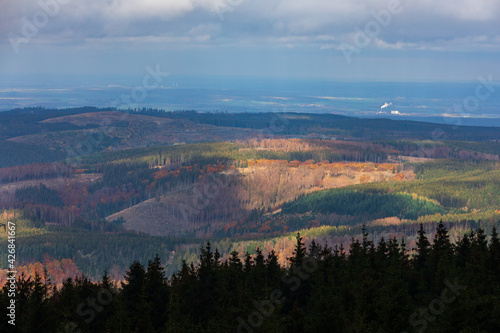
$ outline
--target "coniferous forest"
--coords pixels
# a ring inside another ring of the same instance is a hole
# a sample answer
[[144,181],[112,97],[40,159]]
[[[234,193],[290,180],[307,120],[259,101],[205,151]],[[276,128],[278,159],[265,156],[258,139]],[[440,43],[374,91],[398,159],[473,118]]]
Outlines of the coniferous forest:
[[[434,237],[430,240],[421,224],[415,248],[409,249],[404,239],[382,239],[375,243],[364,229],[361,238],[352,240],[348,249],[321,244],[313,240],[306,245],[298,233],[294,250],[285,266],[279,264],[275,252],[264,253],[258,248],[255,255],[246,254],[242,259],[235,250],[227,260],[222,260],[219,250],[208,243],[202,247],[197,263],[183,263],[181,269],[171,276],[166,276],[160,257],[156,256],[145,265],[135,261],[130,265],[122,283],[112,282],[105,270],[100,282],[92,282],[82,275],[66,279],[61,287],[56,287],[47,276],[18,277],[16,288],[17,315],[15,328],[2,321],[0,331],[5,332],[498,332],[500,326],[500,240],[495,227],[490,238],[481,227],[466,233],[453,244],[444,225],[439,223]],[[0,304],[5,310],[9,305],[7,284],[0,295]]]

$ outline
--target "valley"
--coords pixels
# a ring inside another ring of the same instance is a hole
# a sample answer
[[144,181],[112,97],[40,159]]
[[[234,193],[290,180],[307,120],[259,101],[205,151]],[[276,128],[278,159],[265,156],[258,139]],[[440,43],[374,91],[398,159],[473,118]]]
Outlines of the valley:
[[[276,251],[281,265],[292,252],[294,232],[300,231],[307,243],[314,239],[347,247],[352,237],[358,237],[364,225],[376,239],[407,236],[409,249],[413,248],[418,225],[421,221],[431,235],[437,223],[442,220],[455,238],[478,224],[489,232],[500,218],[500,134],[493,128],[459,127],[433,124],[360,119],[330,115],[197,113],[192,111],[180,112],[162,112],[158,110],[117,110],[82,108],[63,110],[14,110],[0,114],[0,126],[8,129],[0,142],[0,217],[2,224],[9,219],[19,221],[20,266],[30,275],[55,261],[71,260],[77,270],[94,279],[106,268],[119,281],[131,260],[147,260],[157,252],[165,261],[168,274],[176,273],[183,261],[196,262],[200,244],[210,239],[227,259],[231,251],[255,253],[256,248]],[[442,133],[439,140],[423,139],[435,132]],[[23,150],[24,146],[39,147],[38,154]],[[52,277],[61,282],[64,275],[60,271]]]

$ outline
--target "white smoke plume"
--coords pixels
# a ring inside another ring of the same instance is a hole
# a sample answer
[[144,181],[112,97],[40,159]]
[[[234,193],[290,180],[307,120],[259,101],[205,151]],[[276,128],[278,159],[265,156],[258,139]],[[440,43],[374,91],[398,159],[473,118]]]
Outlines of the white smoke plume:
[[386,108],[392,105],[392,101],[391,103],[387,103],[387,102],[379,108],[383,109]]

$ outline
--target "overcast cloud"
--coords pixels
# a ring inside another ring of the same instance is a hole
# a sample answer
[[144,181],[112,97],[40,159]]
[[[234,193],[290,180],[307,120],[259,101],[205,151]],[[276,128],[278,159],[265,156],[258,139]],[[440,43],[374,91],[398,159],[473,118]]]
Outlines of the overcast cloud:
[[[180,52],[179,57],[185,57],[189,49],[195,60],[205,52],[215,58],[224,52],[249,52],[253,49],[269,53],[270,63],[275,62],[289,50],[291,56],[300,54],[315,57],[325,62],[330,57],[339,66],[344,56],[341,50],[345,45],[355,45],[359,29],[363,32],[367,23],[374,20],[373,14],[389,8],[392,0],[166,0],[60,0],[59,10],[37,32],[27,43],[19,43],[26,20],[34,24],[36,14],[43,10],[40,3],[53,4],[55,0],[0,1],[0,56],[4,59],[4,65],[0,64],[0,72],[29,59],[29,55],[19,55],[25,52],[48,54],[52,48],[61,54],[69,54],[76,49],[99,58],[106,64],[106,52],[113,54],[118,49],[135,53],[139,48],[151,52]],[[354,55],[361,62],[381,56],[398,58],[402,61],[413,56],[409,52],[424,52],[423,57],[445,59],[451,52],[455,54],[454,59],[463,58],[459,63],[473,61],[475,55],[479,54],[486,57],[491,64],[500,50],[500,0],[401,0],[398,9],[399,14],[392,14],[388,25],[370,39],[370,43]],[[169,61],[183,61],[170,54]],[[17,41],[19,52],[15,53],[12,46]],[[139,61],[137,53],[129,61]],[[262,69],[272,65],[261,64]],[[150,55],[143,60],[151,60]]]

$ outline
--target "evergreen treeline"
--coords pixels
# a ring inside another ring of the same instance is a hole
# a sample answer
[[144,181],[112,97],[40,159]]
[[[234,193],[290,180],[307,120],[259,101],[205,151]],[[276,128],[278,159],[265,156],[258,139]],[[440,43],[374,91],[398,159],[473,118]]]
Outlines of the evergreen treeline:
[[[167,112],[162,109],[139,109],[119,110],[129,113],[180,120],[189,120],[196,123],[207,124],[224,127],[235,127],[255,129],[263,129],[276,128],[281,129],[280,134],[300,135],[313,133],[320,134],[331,134],[366,138],[375,137],[379,138],[383,137],[392,138],[408,137],[426,139],[436,130],[442,131],[447,140],[478,141],[498,140],[500,136],[496,128],[486,127],[460,126],[458,131],[455,126],[414,121],[401,121],[386,119],[367,119],[328,114],[288,113],[201,113],[194,111],[181,111]],[[34,108],[15,109],[10,111],[0,112],[0,139],[49,131],[68,130],[75,129],[80,127],[67,123],[42,123],[41,120],[75,114],[109,111],[117,111],[113,108],[104,108],[86,107],[66,109],[46,109],[38,107]]]
[[459,131],[451,125],[428,123],[416,121],[401,121],[386,119],[368,119],[329,114],[284,113],[201,113],[194,111],[181,111],[167,112],[156,109],[139,109],[128,111],[140,114],[175,119],[186,119],[199,123],[225,127],[236,127],[256,129],[262,129],[269,128],[272,120],[271,126],[278,127],[283,126],[283,131],[279,134],[287,134],[298,135],[311,133],[345,135],[364,138],[375,137],[397,138],[410,136],[414,138],[428,139],[430,133],[439,130],[449,140],[466,140],[487,141],[499,138],[499,134],[494,128],[465,126],[460,126]]
[[[152,237],[146,234],[113,230],[120,221],[113,223],[98,221],[88,226],[83,220],[75,221],[75,227],[68,227],[51,225],[42,227],[38,226],[35,218],[25,212],[17,211],[17,216],[6,219],[0,218],[0,224],[12,221],[16,226],[16,261],[18,265],[28,266],[34,262],[45,263],[47,258],[54,258],[60,261],[69,257],[85,275],[94,281],[99,279],[105,269],[110,269],[110,275],[115,279],[121,279],[124,272],[132,260],[139,260],[144,263],[156,253],[166,260],[172,260],[173,251],[179,252],[177,257],[181,257],[173,265],[169,265],[167,271],[170,274],[178,268],[182,259],[187,251],[178,251],[176,245],[180,247],[191,242],[195,244],[201,244],[202,240],[182,238]],[[9,264],[7,255],[1,255],[0,260],[0,269],[7,269]],[[9,242],[3,234],[0,240],[0,248],[7,249]],[[190,257],[187,253],[185,258],[190,261],[197,256],[193,253]],[[49,276],[53,273],[49,271]]]
[[[19,277],[16,289],[16,327],[11,327],[5,319],[1,323],[0,331],[37,332],[424,332],[497,332],[500,326],[500,240],[495,228],[489,242],[482,228],[467,233],[453,246],[446,229],[441,222],[431,243],[421,225],[416,249],[409,253],[403,240],[392,239],[374,244],[364,231],[361,239],[353,240],[348,250],[319,245],[314,241],[306,248],[299,234],[289,267],[280,267],[273,251],[266,256],[259,250],[255,256],[239,257],[237,252],[232,252],[230,258],[223,262],[217,249],[213,251],[209,242],[201,251],[197,265],[183,263],[182,269],[170,278],[166,276],[158,255],[146,267],[136,261],[131,265],[121,286],[113,284],[105,271],[101,283],[92,283],[84,277],[66,280],[61,288],[54,288],[47,279],[37,276],[32,280]],[[9,303],[6,286],[0,295],[0,307],[5,309]]]
[[428,215],[432,215],[438,213],[442,214],[445,212],[442,207],[431,201],[423,199],[415,198],[408,194],[400,193],[381,193],[366,191],[343,190],[333,189],[302,196],[293,201],[283,205],[283,213],[291,214],[296,213],[302,214],[310,211],[323,214],[334,213],[342,215],[367,215],[374,219],[395,216],[402,218],[416,220],[419,216]]
[[9,111],[0,112],[0,139],[4,139],[8,138],[45,132],[51,132],[73,130],[75,129],[97,127],[95,126],[90,126],[80,127],[70,123],[57,123],[43,122],[43,120],[70,115],[85,113],[109,111],[114,109],[109,108],[83,107],[78,108],[62,109],[47,109],[40,107],[30,108],[16,109]]
[[61,160],[66,157],[67,154],[63,151],[52,150],[42,145],[33,145],[5,140],[0,140],[0,156],[3,156],[0,160],[0,168],[13,167],[21,165],[41,163],[49,163],[54,161]]
[[62,207],[64,204],[56,190],[49,189],[45,184],[42,183],[37,186],[29,186],[22,188],[16,189],[15,193],[15,197],[17,201],[28,203],[47,205],[57,207]]

